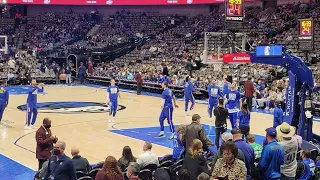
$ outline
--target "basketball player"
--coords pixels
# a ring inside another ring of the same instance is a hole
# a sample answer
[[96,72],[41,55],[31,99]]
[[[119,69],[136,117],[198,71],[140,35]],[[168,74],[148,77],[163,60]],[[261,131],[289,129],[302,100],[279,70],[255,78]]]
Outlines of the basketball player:
[[114,124],[115,120],[116,119],[114,119],[116,115],[118,104],[118,97],[120,97],[119,88],[119,87],[115,85],[115,80],[113,79],[110,81],[110,85],[107,89],[107,95],[108,99],[107,104],[108,104],[110,109],[109,114],[109,120],[108,118],[109,123],[113,122]]
[[[27,114],[26,121],[27,119],[26,124],[24,129],[29,130],[33,128],[37,128],[33,125],[35,124],[38,112],[37,107],[37,94],[43,92],[44,86],[43,82],[42,84],[41,82],[38,86],[35,79],[32,79],[31,84],[28,88],[28,96],[26,106]],[[31,115],[32,117],[32,122],[31,119]]]
[[164,130],[164,120],[167,119],[169,126],[170,124],[170,129],[172,133],[169,139],[173,139],[175,130],[174,131],[174,126],[172,121],[173,107],[174,104],[174,107],[178,108],[178,105],[176,104],[176,100],[174,95],[172,91],[168,88],[168,84],[167,82],[163,82],[161,85],[163,89],[164,89],[162,93],[162,97],[164,101],[162,106],[162,110],[159,118],[160,126],[160,132],[158,136],[158,138],[165,137]]
[[[184,87],[185,106],[185,113],[186,115],[190,115],[192,110],[193,110],[195,103],[195,99],[193,95],[194,87],[192,82],[190,82],[190,76],[187,76],[186,79]],[[191,102],[190,110],[188,113],[188,107],[189,101]]]
[[239,112],[239,108],[240,108],[242,103],[241,100],[240,92],[237,90],[236,89],[236,85],[237,84],[233,83],[228,87],[230,88],[229,91],[226,96],[227,101],[227,105],[229,114],[229,117],[232,128],[236,128],[237,114]]
[[7,107],[9,99],[9,93],[6,87],[7,85],[7,81],[3,80],[5,81],[2,81],[2,83],[0,87],[0,125],[1,123],[1,122],[5,108]]
[[217,107],[219,98],[223,97],[223,95],[220,89],[216,84],[216,81],[214,80],[212,80],[211,85],[208,86],[208,94],[209,98],[208,103],[208,110],[210,121],[211,122],[213,121],[212,117],[212,113],[214,108]]

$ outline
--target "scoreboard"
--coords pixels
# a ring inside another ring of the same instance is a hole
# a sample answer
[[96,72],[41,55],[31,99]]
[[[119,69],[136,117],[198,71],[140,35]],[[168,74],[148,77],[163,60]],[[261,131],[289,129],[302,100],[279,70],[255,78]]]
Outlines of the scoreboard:
[[225,16],[227,21],[243,21],[244,19],[244,0],[225,0]]
[[304,50],[312,50],[313,48],[313,43],[314,27],[314,23],[313,19],[299,19],[298,22],[298,35],[299,45],[299,49]]

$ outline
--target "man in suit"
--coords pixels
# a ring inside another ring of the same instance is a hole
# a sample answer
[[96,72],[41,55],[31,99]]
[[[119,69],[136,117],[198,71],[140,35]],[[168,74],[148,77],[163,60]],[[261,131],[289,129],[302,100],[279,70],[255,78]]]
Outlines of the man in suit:
[[252,78],[250,77],[247,78],[249,79],[245,82],[244,86],[245,92],[246,101],[248,105],[249,111],[253,110],[252,109],[252,103],[253,95],[255,91],[254,90],[254,86],[252,80],[251,82]]
[[44,118],[43,123],[39,129],[37,130],[35,138],[37,143],[36,152],[36,157],[38,160],[39,164],[38,169],[40,170],[44,162],[50,158],[51,156],[51,152],[50,152],[53,148],[53,143],[55,143],[59,140],[58,139],[57,137],[52,135],[50,128],[51,128],[51,120],[48,118]]
[[135,79],[137,83],[137,95],[140,95],[142,90],[142,86],[143,80],[141,74],[141,72],[140,72],[135,75]]

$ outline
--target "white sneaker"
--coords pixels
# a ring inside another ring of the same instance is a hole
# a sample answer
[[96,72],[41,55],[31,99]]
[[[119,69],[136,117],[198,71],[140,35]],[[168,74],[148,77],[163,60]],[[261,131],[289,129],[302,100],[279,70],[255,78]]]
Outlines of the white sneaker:
[[32,129],[36,129],[38,128],[34,125],[30,125],[30,128]]
[[27,130],[31,130],[33,128],[29,127],[31,126],[25,125],[24,129]]

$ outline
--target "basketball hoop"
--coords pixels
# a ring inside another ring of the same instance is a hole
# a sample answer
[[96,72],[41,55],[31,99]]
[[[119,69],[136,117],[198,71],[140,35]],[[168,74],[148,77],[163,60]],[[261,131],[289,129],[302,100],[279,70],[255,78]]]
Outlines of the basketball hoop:
[[215,71],[222,71],[222,68],[223,64],[221,63],[215,63],[217,64],[213,64],[214,70]]

